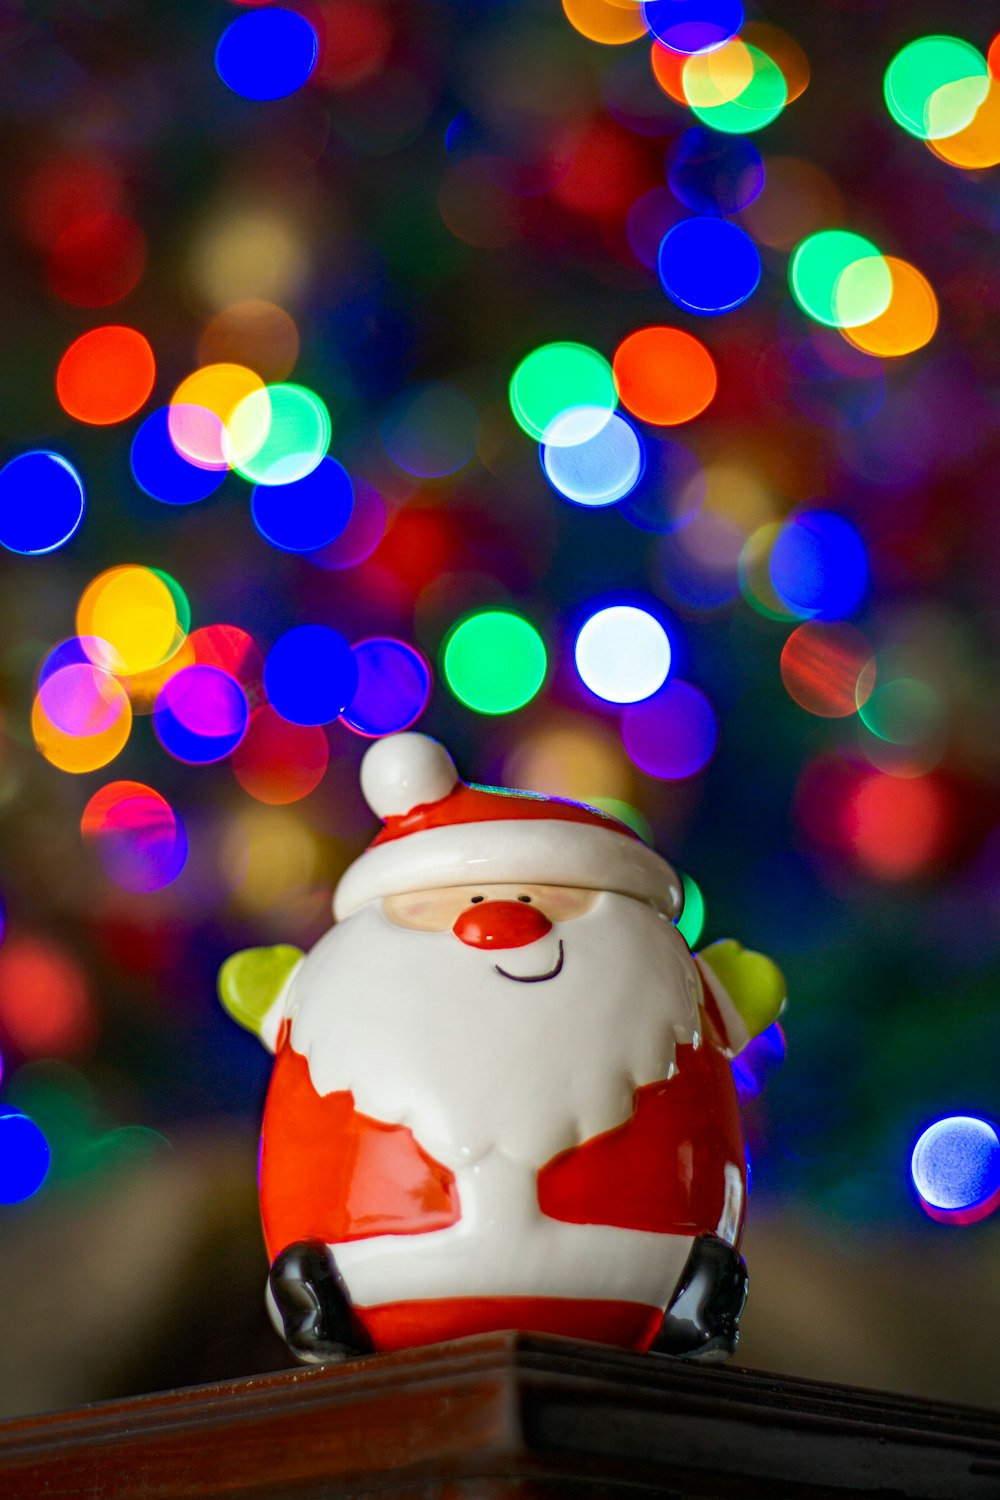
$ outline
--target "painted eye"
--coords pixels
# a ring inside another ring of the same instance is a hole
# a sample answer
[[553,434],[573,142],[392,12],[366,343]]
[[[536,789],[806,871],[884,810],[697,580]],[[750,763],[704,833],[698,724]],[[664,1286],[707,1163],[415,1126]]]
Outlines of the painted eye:
[[518,896],[518,901],[525,903],[532,903],[532,896],[523,894]]
[[471,897],[471,904],[477,904],[483,902],[486,898],[482,895],[475,895]]

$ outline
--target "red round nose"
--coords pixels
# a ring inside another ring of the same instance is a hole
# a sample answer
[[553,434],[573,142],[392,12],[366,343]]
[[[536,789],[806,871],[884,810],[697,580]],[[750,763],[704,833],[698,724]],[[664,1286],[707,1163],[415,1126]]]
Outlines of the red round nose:
[[486,901],[467,908],[457,919],[452,930],[463,943],[479,948],[502,949],[519,947],[532,943],[551,930],[552,924],[538,908],[526,903],[511,901]]

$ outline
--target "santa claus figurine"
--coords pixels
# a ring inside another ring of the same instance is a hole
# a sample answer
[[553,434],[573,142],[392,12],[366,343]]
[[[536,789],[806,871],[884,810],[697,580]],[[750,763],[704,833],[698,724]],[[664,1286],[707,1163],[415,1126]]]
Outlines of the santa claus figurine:
[[277,1055],[261,1132],[260,1191],[272,1315],[296,1355],[314,1363],[503,1328],[539,1331],[711,1361],[734,1350],[748,1278],[737,1249],[746,1195],[745,1144],[729,1060],[782,1009],[784,982],[771,961],[726,939],[693,957],[677,928],[682,886],[672,867],[621,823],[590,807],[530,793],[463,784],[446,749],[426,735],[405,732],[373,742],[360,766],[363,793],[385,827],[342,876],[334,897],[335,924],[307,955],[287,946],[248,950],[230,957],[219,975],[223,1004]]

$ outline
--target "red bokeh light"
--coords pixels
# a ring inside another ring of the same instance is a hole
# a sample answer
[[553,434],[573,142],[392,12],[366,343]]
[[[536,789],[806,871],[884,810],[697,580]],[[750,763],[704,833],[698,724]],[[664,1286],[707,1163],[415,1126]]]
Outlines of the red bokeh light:
[[97,1020],[87,982],[79,963],[61,947],[40,936],[11,937],[0,951],[0,1029],[25,1057],[75,1057],[85,1050],[96,1035]]

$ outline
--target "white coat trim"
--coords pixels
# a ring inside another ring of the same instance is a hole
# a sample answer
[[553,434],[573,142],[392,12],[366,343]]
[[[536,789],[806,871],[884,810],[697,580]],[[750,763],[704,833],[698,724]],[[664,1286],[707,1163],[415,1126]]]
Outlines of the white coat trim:
[[682,882],[668,862],[642,842],[609,828],[561,819],[522,820],[514,818],[452,825],[422,830],[367,849],[345,872],[335,890],[333,909],[338,922],[374,898],[448,886],[523,881],[611,891],[649,902],[672,919],[682,910]]

